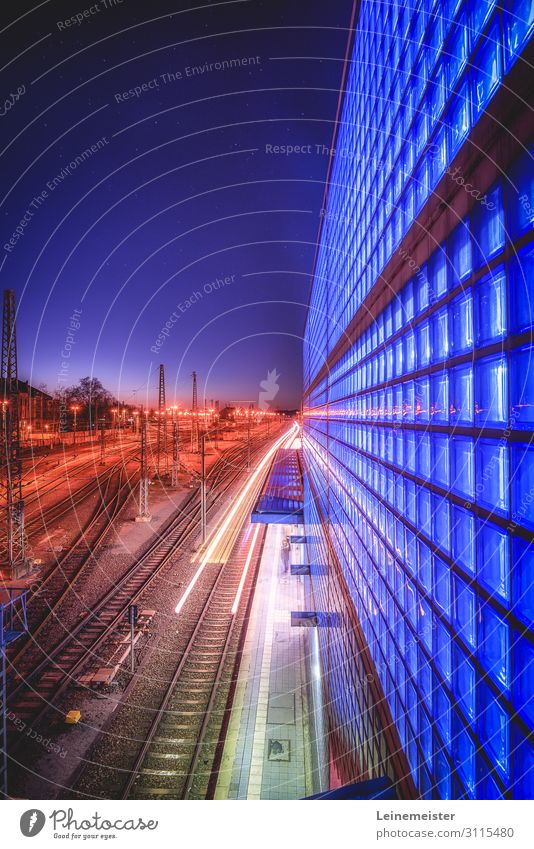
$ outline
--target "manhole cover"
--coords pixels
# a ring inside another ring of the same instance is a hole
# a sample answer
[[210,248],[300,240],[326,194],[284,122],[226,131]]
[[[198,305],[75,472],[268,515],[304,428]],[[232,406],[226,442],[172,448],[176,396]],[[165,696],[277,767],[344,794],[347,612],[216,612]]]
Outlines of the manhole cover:
[[277,739],[268,739],[268,761],[283,761],[287,762],[290,761],[290,741],[287,739]]

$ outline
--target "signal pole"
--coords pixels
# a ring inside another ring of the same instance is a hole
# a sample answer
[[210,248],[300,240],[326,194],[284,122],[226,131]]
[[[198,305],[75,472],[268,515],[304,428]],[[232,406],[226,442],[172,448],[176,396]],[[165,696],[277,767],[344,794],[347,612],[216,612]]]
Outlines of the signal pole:
[[145,412],[141,407],[140,416],[140,472],[139,495],[139,510],[135,521],[142,522],[149,522],[151,517],[149,512],[148,495],[149,481],[147,455],[147,424]]
[[193,383],[192,398],[192,412],[191,435],[191,449],[192,453],[198,453],[199,449],[199,434],[198,411],[197,379],[196,370],[192,374]]
[[251,460],[251,424],[252,408],[252,404],[249,404],[248,416],[247,421],[247,470],[250,470]]
[[105,427],[106,422],[105,421],[105,413],[101,421],[100,436],[100,465],[105,465],[106,448]]
[[200,437],[201,447],[201,526],[201,542],[205,544],[206,538],[206,485],[205,462],[205,442],[206,434],[204,433]]
[[24,522],[24,503],[22,493],[22,463],[20,447],[20,419],[16,327],[15,294],[13,290],[5,289],[3,300],[2,348],[1,355],[1,379],[3,395],[3,430],[1,444],[1,462],[4,478],[6,513],[6,522],[1,534],[1,544],[0,564],[8,579],[20,577],[30,569],[26,554],[26,540]]

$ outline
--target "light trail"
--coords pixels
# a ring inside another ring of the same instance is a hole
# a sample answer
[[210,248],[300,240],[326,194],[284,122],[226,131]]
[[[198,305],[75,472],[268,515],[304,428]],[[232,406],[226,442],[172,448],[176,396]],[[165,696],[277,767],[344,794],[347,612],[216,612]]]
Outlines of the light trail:
[[258,479],[276,451],[285,443],[293,440],[299,431],[299,425],[294,421],[291,431],[279,438],[267,452],[243,489],[239,497],[232,506],[218,530],[209,544],[206,552],[197,570],[175,608],[175,614],[179,614],[207,564],[211,559],[219,544],[243,502],[253,486],[257,483]]
[[237,612],[245,581],[252,558],[252,556],[260,529],[261,525],[258,523],[255,528],[251,544],[249,549],[244,567],[231,612],[232,616]]

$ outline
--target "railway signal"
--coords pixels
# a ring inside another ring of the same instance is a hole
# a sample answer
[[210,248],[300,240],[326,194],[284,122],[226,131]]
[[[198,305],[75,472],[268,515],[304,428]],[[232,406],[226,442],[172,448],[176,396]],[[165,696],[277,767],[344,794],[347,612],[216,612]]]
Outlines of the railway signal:
[[139,611],[137,604],[130,604],[128,608],[128,621],[130,625],[131,629],[131,669],[132,675],[135,671],[135,653],[134,649],[135,645],[135,626],[138,620]]
[[192,396],[192,407],[191,430],[191,453],[198,453],[199,449],[199,434],[198,411],[197,379],[196,370],[192,374],[193,383]]
[[100,465],[105,465],[106,448],[105,439],[105,417],[101,418],[100,437]]

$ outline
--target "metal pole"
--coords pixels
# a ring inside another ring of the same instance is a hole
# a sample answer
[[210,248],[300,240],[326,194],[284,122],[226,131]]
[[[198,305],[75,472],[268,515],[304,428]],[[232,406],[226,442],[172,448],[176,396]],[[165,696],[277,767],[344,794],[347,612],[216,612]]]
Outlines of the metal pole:
[[105,465],[105,415],[102,420],[100,436],[100,465]]
[[139,494],[139,509],[137,521],[148,521],[150,518],[148,500],[148,489],[149,485],[147,455],[147,424],[145,415],[142,408],[139,416],[141,416],[140,427],[140,471]]
[[247,428],[247,470],[250,470],[251,450],[251,431],[250,426],[251,412],[250,408],[248,413]]
[[201,439],[201,540],[203,544],[206,540],[206,487],[205,464],[205,438],[206,434],[202,434]]
[[172,465],[171,486],[175,487],[178,486],[179,466],[179,440],[178,425],[175,418],[173,421],[173,450]]
[[133,617],[131,617],[131,673],[133,674],[135,671],[135,664],[134,643],[135,645],[134,634],[135,626]]

